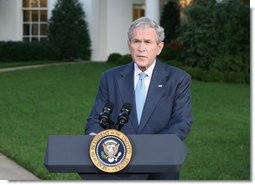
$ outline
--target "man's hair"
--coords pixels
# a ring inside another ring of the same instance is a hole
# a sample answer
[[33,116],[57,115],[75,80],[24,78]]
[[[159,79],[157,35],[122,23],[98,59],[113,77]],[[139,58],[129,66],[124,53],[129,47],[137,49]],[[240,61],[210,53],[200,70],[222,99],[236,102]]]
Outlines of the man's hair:
[[133,22],[130,26],[128,32],[128,38],[130,42],[132,38],[133,29],[134,30],[136,28],[144,28],[142,29],[154,28],[156,32],[157,37],[156,39],[157,43],[159,43],[163,41],[165,37],[164,29],[154,21],[146,17],[142,17],[138,19]]

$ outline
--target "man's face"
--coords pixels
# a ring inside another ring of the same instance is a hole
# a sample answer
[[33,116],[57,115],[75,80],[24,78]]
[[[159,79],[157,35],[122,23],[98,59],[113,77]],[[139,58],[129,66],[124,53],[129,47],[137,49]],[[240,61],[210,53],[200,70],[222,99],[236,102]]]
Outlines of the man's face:
[[142,71],[144,71],[150,67],[154,61],[157,55],[159,55],[163,48],[164,44],[163,42],[162,42],[158,44],[156,38],[157,40],[157,37],[156,32],[154,28],[149,28],[145,29],[141,28],[135,28],[133,31],[131,41],[128,42],[128,46],[132,57],[134,61]]

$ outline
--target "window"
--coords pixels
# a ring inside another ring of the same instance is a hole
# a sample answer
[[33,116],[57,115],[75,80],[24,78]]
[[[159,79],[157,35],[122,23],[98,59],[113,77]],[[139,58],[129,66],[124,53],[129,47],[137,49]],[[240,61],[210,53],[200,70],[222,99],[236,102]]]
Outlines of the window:
[[43,40],[47,38],[47,0],[23,0],[23,40],[26,41],[39,41]]
[[133,4],[133,20],[135,20],[139,18],[144,16],[145,14],[145,5],[141,4]]
[[185,7],[189,5],[191,2],[191,0],[180,0],[179,2],[181,7]]

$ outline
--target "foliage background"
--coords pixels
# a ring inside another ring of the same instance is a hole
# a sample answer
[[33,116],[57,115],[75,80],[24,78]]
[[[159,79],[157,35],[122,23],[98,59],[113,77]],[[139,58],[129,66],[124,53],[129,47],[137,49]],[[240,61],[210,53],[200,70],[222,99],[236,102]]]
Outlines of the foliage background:
[[178,39],[183,47],[183,62],[192,67],[197,67],[201,69],[208,70],[214,69],[223,72],[241,72],[249,75],[250,71],[250,10],[248,5],[239,0],[225,0],[221,3],[218,3],[214,0],[193,0],[191,5],[184,10],[187,17],[187,22],[181,28]]

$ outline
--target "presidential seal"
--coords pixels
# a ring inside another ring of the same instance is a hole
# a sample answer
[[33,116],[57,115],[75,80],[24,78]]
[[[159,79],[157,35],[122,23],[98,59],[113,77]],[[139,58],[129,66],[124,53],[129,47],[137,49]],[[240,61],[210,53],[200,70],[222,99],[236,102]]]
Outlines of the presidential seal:
[[110,129],[109,130],[105,130],[99,133],[92,139],[89,150],[91,160],[96,167],[102,171],[110,173],[114,173],[119,171],[125,168],[129,163],[131,159],[132,155],[132,147],[130,142],[127,136],[121,132],[116,130]]

